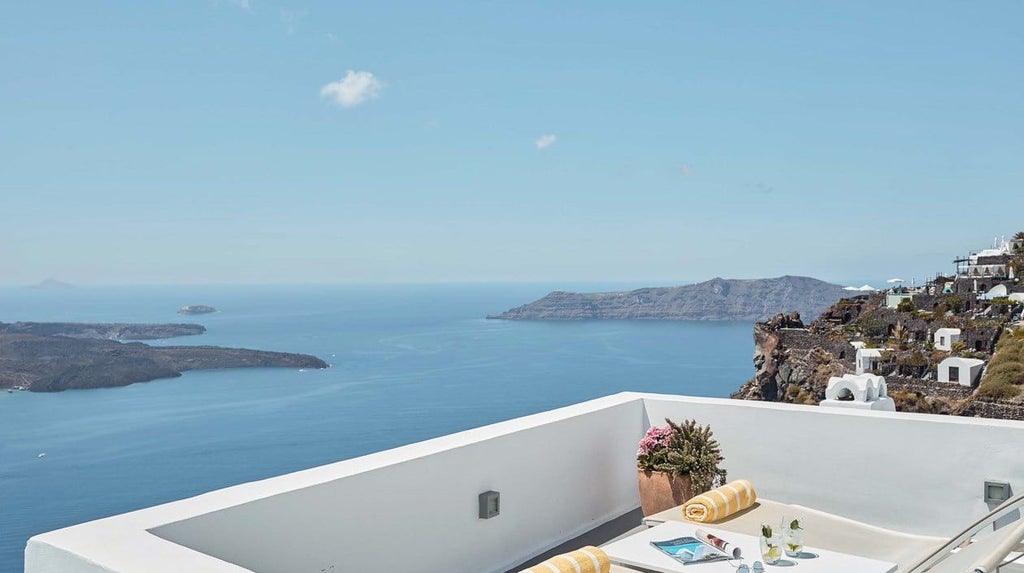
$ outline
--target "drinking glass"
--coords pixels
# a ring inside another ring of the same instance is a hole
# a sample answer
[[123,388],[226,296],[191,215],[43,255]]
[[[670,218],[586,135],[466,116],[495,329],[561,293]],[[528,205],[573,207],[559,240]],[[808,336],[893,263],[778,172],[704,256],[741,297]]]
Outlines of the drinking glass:
[[795,528],[787,527],[784,530],[784,544],[785,554],[790,557],[797,557],[802,552],[803,546],[803,536],[804,530],[800,527]]
[[778,526],[773,527],[768,525],[762,525],[762,534],[760,537],[760,545],[761,555],[765,563],[769,565],[774,565],[781,559],[782,553],[782,536]]

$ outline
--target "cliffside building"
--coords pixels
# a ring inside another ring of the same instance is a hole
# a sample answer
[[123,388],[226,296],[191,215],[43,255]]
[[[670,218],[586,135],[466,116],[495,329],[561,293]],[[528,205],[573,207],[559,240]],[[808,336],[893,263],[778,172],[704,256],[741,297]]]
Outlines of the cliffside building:
[[909,293],[886,293],[886,307],[892,309],[896,309],[903,300],[913,300],[913,294]]
[[856,353],[856,374],[860,375],[873,372],[877,369],[881,356],[881,352],[877,349],[859,348]]
[[1009,291],[1006,284],[998,284],[990,288],[988,292],[978,296],[978,300],[992,300],[998,298],[1003,298],[1008,297]]
[[957,357],[949,357],[942,361],[938,366],[938,374],[937,378],[939,382],[954,383],[970,387],[974,386],[979,380],[984,367],[984,361],[977,359]]
[[961,337],[961,329],[957,328],[938,328],[933,335],[934,341],[934,346],[936,350],[950,351],[953,344],[960,341]]
[[994,285],[1014,278],[1012,269],[1009,265],[1017,245],[1014,241],[1004,241],[1000,244],[996,241],[997,246],[974,253],[966,257],[955,259],[957,279],[961,279],[961,284],[971,285],[973,292],[984,292]]

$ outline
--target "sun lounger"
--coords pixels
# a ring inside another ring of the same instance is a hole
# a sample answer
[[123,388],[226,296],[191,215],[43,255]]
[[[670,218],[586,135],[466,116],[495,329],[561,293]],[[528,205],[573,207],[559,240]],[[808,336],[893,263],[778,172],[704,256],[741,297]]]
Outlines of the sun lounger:
[[[947,539],[909,534],[879,527],[797,505],[786,504],[765,499],[758,499],[754,506],[719,521],[706,524],[718,529],[753,535],[759,534],[761,524],[779,524],[784,520],[800,519],[805,532],[804,545],[897,563],[901,569],[927,553],[940,547]],[[644,521],[649,525],[654,525],[667,521],[685,521],[680,506],[647,517]]]
[[[761,499],[752,507],[721,520],[705,524],[716,529],[752,535],[758,534],[762,523],[776,524],[784,520],[799,519],[804,529],[804,544],[809,547],[824,549],[897,563],[899,572],[929,573],[972,573],[978,571],[993,573],[1010,552],[1021,550],[1020,540],[1024,535],[1024,520],[1014,522],[992,533],[992,522],[1020,509],[1024,502],[1024,494],[1011,499],[952,538],[943,538],[910,534],[879,527],[806,507]],[[668,521],[684,521],[681,506],[646,517],[644,523],[651,526]],[[956,548],[962,546],[956,553],[950,553]]]

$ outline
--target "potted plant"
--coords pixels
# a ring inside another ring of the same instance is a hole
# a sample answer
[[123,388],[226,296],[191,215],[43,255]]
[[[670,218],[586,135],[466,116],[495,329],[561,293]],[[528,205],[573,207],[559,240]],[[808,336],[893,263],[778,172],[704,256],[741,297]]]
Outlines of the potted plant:
[[677,506],[725,481],[726,472],[718,466],[723,460],[718,442],[714,438],[710,426],[698,426],[695,420],[686,420],[681,425],[666,419],[666,426],[651,426],[640,441],[637,454],[638,485],[642,510],[645,516]]

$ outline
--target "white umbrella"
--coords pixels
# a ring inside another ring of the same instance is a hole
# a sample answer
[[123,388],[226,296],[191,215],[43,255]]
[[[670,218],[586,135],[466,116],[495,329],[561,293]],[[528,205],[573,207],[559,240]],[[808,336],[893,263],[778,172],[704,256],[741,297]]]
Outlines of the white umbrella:
[[859,291],[874,291],[877,290],[873,287],[869,285],[865,284],[858,288]]
[[895,283],[899,283],[906,282],[901,278],[891,278],[886,281],[886,282],[891,284]]
[[843,290],[850,291],[857,291],[861,290],[857,287],[855,286],[847,286],[843,288]]

